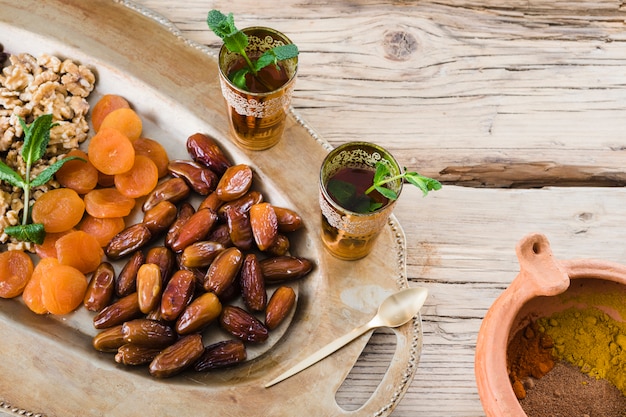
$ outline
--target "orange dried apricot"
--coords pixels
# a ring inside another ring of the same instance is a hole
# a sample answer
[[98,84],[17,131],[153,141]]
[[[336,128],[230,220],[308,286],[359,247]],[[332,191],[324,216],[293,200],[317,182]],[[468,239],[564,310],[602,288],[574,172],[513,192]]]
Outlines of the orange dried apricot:
[[43,304],[50,313],[60,315],[69,313],[76,309],[82,303],[87,289],[88,283],[84,274],[77,269],[68,265],[59,264],[51,265],[46,272],[46,274],[42,275],[40,284]]
[[40,258],[56,258],[57,256],[55,244],[58,239],[62,236],[70,232],[75,229],[71,229],[69,230],[57,233],[46,233],[43,244],[34,244],[35,252]]
[[88,214],[94,217],[101,218],[107,218],[124,217],[128,215],[135,206],[135,200],[122,194],[115,188],[103,188],[93,190],[86,194],[84,198],[85,209]]
[[95,237],[81,230],[76,230],[61,237],[57,240],[55,245],[57,253],[57,258],[61,264],[71,266],[77,269],[84,274],[86,274],[94,271],[102,261],[104,255],[104,251]]
[[137,155],[143,155],[149,157],[157,166],[159,178],[165,176],[168,172],[169,157],[165,148],[158,142],[149,138],[141,137],[132,143]]
[[49,257],[40,260],[35,267],[32,275],[22,294],[22,298],[25,304],[29,309],[37,314],[44,314],[49,312],[43,303],[41,287],[41,280],[44,275],[47,275],[51,266],[60,264],[56,258]]
[[67,154],[67,157],[74,156],[82,158],[84,160],[72,160],[67,162],[56,172],[55,177],[58,182],[64,187],[75,190],[79,194],[84,194],[95,188],[98,182],[98,171],[89,161],[86,153],[78,149],[74,149]]
[[143,127],[141,118],[139,116],[132,108],[119,108],[111,112],[105,117],[100,126],[100,130],[107,128],[112,128],[124,134],[131,142],[137,140],[141,135]]
[[92,137],[89,143],[87,152],[89,160],[98,171],[108,175],[113,175],[125,172],[131,169],[134,163],[135,153],[132,143],[128,137],[116,129],[101,127],[97,134]]
[[43,223],[46,233],[57,233],[69,230],[78,224],[82,218],[85,210],[85,204],[76,191],[68,188],[57,188],[49,191],[40,196],[35,202],[32,207],[32,220],[36,223]]
[[28,254],[20,250],[10,250],[0,253],[0,297],[5,298],[13,298],[19,296],[23,291],[32,275],[34,267],[32,260]]
[[136,155],[133,167],[128,171],[124,173],[115,175],[114,181],[115,187],[119,192],[127,197],[134,198],[138,198],[149,194],[156,186],[158,182],[158,170],[156,165],[149,157],[141,155]]
[[130,108],[130,104],[124,97],[114,94],[106,94],[96,102],[92,109],[91,116],[92,124],[95,132],[99,131],[102,122],[109,113],[120,108]]
[[111,239],[125,228],[125,222],[123,217],[97,218],[87,214],[77,228],[91,235],[97,240],[101,247],[107,246]]

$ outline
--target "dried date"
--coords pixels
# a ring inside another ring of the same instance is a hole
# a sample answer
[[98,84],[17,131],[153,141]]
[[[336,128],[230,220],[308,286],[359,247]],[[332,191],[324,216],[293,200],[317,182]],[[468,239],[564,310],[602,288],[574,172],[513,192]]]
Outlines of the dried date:
[[152,360],[149,366],[149,371],[151,375],[160,378],[170,377],[181,372],[192,365],[204,352],[204,346],[202,342],[202,336],[196,333],[182,337],[178,341],[164,349]]

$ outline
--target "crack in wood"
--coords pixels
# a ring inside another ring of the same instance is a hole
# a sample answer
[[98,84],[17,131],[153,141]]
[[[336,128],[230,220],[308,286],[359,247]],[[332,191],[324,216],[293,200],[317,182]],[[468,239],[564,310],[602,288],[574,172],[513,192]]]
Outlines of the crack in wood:
[[564,165],[551,162],[507,162],[481,164],[469,166],[449,166],[440,171],[437,179],[445,184],[479,188],[518,188],[569,187],[622,187],[626,185],[626,170],[604,167],[573,165]]

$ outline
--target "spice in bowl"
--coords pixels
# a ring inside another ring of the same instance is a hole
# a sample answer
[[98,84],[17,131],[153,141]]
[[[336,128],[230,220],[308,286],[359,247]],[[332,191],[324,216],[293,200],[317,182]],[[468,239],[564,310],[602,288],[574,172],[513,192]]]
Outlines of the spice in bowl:
[[587,416],[626,417],[626,324],[612,317],[609,313],[624,317],[626,312],[614,307],[620,305],[619,300],[605,300],[605,304],[613,307],[608,308],[587,307],[583,308],[571,307],[529,323],[512,337],[507,350],[507,364],[512,385],[515,394],[528,417],[561,416]]

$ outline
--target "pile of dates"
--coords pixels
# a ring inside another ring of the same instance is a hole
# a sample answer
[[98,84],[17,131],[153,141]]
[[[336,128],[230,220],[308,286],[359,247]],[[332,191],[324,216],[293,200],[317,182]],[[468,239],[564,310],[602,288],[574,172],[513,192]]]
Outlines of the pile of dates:
[[[203,134],[194,134],[185,142],[191,160],[171,160],[168,168],[170,173],[144,201],[142,221],[128,227],[112,239],[105,252],[110,261],[124,261],[118,274],[107,260],[93,274],[84,303],[88,310],[96,312],[93,322],[96,329],[102,330],[93,338],[93,347],[99,351],[115,353],[115,362],[127,365],[148,365],[150,374],[156,377],[169,377],[188,369],[203,371],[235,365],[247,359],[246,344],[263,343],[295,307],[296,293],[287,283],[308,274],[313,266],[310,260],[290,255],[288,234],[302,227],[302,218],[291,209],[274,206],[252,187],[254,173],[249,165],[233,165],[213,138]],[[220,326],[226,335],[221,342],[205,345],[202,335],[213,326]],[[200,196],[198,207],[192,205],[191,196]]]

